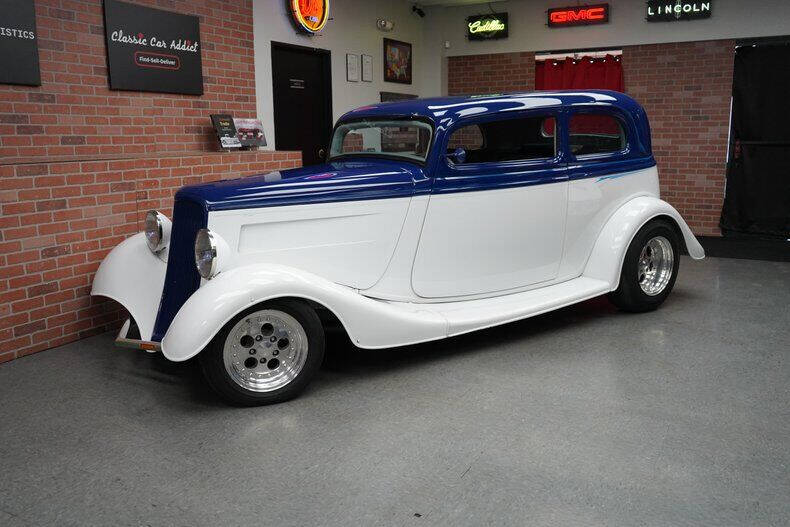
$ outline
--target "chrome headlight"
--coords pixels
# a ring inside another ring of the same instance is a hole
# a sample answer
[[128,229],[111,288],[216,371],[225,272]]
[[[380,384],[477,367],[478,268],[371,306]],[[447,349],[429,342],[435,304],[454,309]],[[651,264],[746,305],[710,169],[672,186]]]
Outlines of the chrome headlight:
[[151,210],[146,215],[144,231],[147,243],[150,250],[156,253],[167,247],[169,241],[171,228],[172,224],[166,216],[155,210]]
[[216,275],[218,268],[217,269],[218,246],[216,236],[209,230],[204,228],[198,231],[195,242],[194,250],[196,267],[200,276],[207,280]]

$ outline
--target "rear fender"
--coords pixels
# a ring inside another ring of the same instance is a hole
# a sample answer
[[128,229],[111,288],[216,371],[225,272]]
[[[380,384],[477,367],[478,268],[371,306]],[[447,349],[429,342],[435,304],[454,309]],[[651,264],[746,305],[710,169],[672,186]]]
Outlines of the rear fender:
[[384,348],[443,338],[448,332],[445,318],[427,311],[402,309],[387,302],[363,296],[354,289],[340,285],[318,276],[292,267],[272,264],[255,264],[235,268],[222,272],[199,288],[180,309],[162,340],[162,353],[171,361],[184,361],[198,354],[230,320],[245,309],[265,301],[280,298],[299,298],[320,304],[335,314],[355,344],[364,348]]
[[583,275],[588,277],[606,281],[611,285],[611,291],[618,287],[622,265],[627,249],[637,232],[649,221],[658,217],[666,217],[673,222],[681,235],[688,253],[694,259],[701,259],[705,257],[704,250],[695,237],[686,223],[674,207],[662,200],[648,195],[632,199],[618,209],[609,219],[600,233],[584,271]]

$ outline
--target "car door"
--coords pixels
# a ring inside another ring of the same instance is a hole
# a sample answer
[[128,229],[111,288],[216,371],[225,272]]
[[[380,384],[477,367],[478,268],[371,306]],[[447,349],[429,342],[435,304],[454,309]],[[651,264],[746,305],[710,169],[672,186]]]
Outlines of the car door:
[[567,202],[567,172],[558,132],[559,110],[517,112],[509,116],[496,115],[462,120],[448,131],[441,147],[450,152],[462,147],[466,158],[444,158],[438,164],[412,272],[412,286],[417,295],[427,298],[440,298],[488,294],[550,281],[556,277],[562,256]]
[[628,116],[615,108],[599,106],[582,106],[573,107],[566,115],[567,173],[569,179],[568,204],[563,261],[559,272],[560,278],[568,279],[577,277],[582,273],[599,234],[605,223],[618,208],[635,196],[648,194],[658,197],[655,162],[651,155],[643,153],[643,147],[637,144],[635,126]]

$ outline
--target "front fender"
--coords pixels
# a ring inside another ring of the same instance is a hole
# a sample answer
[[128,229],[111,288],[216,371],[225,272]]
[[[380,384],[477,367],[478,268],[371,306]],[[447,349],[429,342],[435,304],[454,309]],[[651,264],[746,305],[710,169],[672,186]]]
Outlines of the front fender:
[[138,233],[123,241],[110,252],[101,263],[95,275],[92,286],[91,295],[108,297],[118,302],[128,310],[138,326],[142,340],[150,340],[153,330],[164,285],[165,275],[167,265],[165,261],[150,251],[147,245],[144,233]]
[[162,353],[171,361],[184,361],[198,354],[228,322],[245,309],[267,300],[286,297],[295,297],[319,303],[334,313],[343,325],[352,341],[362,348],[384,348],[443,338],[447,333],[447,322],[443,317],[425,310],[404,308],[385,301],[373,299],[359,294],[357,290],[340,285],[308,272],[288,266],[269,264],[253,264],[224,271],[200,287],[179,310],[162,341]]
[[639,229],[652,219],[661,216],[666,216],[675,222],[681,233],[689,255],[694,259],[701,259],[705,257],[704,250],[676,209],[666,202],[652,196],[642,196],[633,199],[621,206],[607,221],[599,235],[584,271],[584,276],[609,282],[613,291],[618,287],[622,264],[629,245]]

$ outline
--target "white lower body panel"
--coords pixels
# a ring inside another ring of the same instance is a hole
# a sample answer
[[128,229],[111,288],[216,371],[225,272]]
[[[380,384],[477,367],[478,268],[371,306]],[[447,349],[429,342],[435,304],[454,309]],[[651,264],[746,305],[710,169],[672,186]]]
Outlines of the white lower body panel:
[[419,304],[420,309],[434,312],[445,319],[447,323],[447,336],[453,336],[526,318],[544,313],[610,292],[610,284],[604,281],[583,277],[538,289],[492,298],[440,304]]

